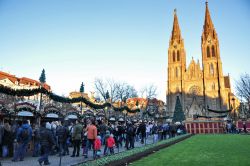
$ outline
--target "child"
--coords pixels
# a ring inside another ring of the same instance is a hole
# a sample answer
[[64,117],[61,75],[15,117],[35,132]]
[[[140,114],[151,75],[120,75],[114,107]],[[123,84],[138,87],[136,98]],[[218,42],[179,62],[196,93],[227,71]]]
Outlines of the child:
[[107,140],[107,147],[109,148],[110,152],[110,154],[114,154],[114,151],[115,141],[113,137],[113,134],[111,134]]
[[98,136],[97,137],[95,140],[94,144],[94,148],[95,154],[94,159],[97,158],[99,158],[101,153],[101,138],[102,137]]

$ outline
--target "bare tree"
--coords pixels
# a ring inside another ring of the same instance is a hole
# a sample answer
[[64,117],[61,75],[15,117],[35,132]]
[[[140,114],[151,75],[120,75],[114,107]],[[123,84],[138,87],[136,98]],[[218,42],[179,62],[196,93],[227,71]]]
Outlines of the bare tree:
[[116,94],[117,98],[121,101],[124,101],[129,98],[138,97],[137,92],[134,87],[126,83],[118,83],[117,86],[117,90]]
[[110,101],[113,102],[117,101],[118,100],[123,101],[129,98],[134,97],[138,97],[137,92],[134,87],[124,82],[116,82],[112,79],[106,79],[105,81],[99,78],[96,78],[95,81],[95,88],[97,93],[106,101],[107,101],[106,93],[109,92]]
[[113,102],[117,99],[116,97],[117,87],[117,83],[112,79],[107,79],[107,83],[110,94],[110,101]]
[[95,84],[95,88],[98,94],[106,101],[107,101],[107,95],[106,95],[108,91],[110,101],[113,102],[116,100],[117,83],[112,79],[107,79],[104,81],[103,79],[97,78],[96,77],[94,84]]
[[106,83],[101,79],[100,78],[96,78],[94,82],[95,86],[95,88],[98,94],[101,95],[101,96],[106,102],[106,97],[107,87]]
[[243,97],[243,98],[248,104],[250,107],[250,75],[246,73],[247,74],[243,74],[241,75],[239,80],[237,81],[236,82],[236,89],[237,95]]
[[140,90],[140,96],[143,97],[151,99],[156,97],[157,95],[156,90],[157,92],[157,87],[155,85],[151,84],[151,85],[146,86]]

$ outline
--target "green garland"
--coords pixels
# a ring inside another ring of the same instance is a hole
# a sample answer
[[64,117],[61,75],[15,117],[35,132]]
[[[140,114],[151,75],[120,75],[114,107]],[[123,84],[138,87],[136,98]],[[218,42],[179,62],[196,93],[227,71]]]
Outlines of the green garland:
[[208,108],[208,111],[215,113],[228,113],[232,111],[233,110],[229,110],[223,111],[213,110]]
[[49,98],[56,102],[67,103],[73,103],[82,102],[86,104],[88,106],[95,109],[103,109],[107,107],[113,107],[115,111],[120,111],[127,110],[127,112],[132,113],[140,112],[140,109],[130,110],[127,106],[121,107],[115,107],[110,104],[111,103],[97,104],[93,103],[85,98],[84,97],[72,98],[72,99],[65,97],[60,96],[48,91],[44,88],[30,89],[17,89],[17,90],[1,85],[0,86],[0,93],[2,93],[8,95],[21,97],[19,96],[32,96],[37,94],[40,93],[47,95]]
[[23,108],[15,109],[16,114],[17,113],[21,111],[27,111],[33,113],[34,116],[39,115],[40,117],[40,113],[35,110],[33,110],[27,107],[21,107]]
[[196,115],[197,118],[223,118],[227,117],[227,115],[213,116],[206,116]]

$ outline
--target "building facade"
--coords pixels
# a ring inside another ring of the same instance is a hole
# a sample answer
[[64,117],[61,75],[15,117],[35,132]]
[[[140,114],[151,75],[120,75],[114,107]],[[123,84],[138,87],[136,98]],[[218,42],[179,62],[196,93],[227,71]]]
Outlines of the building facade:
[[183,110],[187,118],[191,118],[195,115],[210,115],[206,109],[208,107],[212,109],[219,110],[224,110],[229,109],[231,105],[230,101],[233,95],[231,92],[230,81],[230,77],[223,75],[222,65],[222,61],[220,56],[219,39],[212,21],[208,7],[208,3],[206,3],[205,16],[202,35],[201,36],[201,45],[202,59],[201,64],[199,60],[197,62],[192,59],[188,67],[186,65],[186,54],[184,45],[184,41],[181,35],[180,27],[178,21],[176,10],[174,12],[174,16],[173,27],[171,37],[169,42],[168,55],[168,71],[167,94],[167,108],[169,116],[173,116],[177,96],[181,97],[180,98]]

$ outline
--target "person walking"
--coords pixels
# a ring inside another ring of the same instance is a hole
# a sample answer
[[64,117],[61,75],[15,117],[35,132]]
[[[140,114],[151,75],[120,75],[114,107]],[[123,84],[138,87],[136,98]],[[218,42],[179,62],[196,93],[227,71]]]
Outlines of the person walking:
[[126,123],[128,124],[126,131],[126,145],[125,145],[127,149],[127,150],[132,148],[132,149],[134,148],[135,136],[135,128],[134,128],[132,123],[130,122]]
[[113,137],[114,137],[113,134],[110,134],[109,138],[107,140],[107,147],[109,148],[110,154],[114,154],[115,140]]
[[140,121],[139,127],[138,130],[139,134],[140,132],[141,138],[141,144],[144,144],[145,139],[146,135],[146,125],[144,121]]
[[50,129],[46,128],[46,122],[42,122],[41,125],[40,129],[39,130],[40,139],[41,151],[41,156],[38,160],[40,166],[41,166],[43,162],[45,166],[46,165],[50,165],[50,163],[48,157],[50,152],[53,146],[54,148],[55,144],[55,141],[53,137],[52,131]]
[[[88,143],[88,148],[92,147],[93,151],[93,157],[95,153],[94,146],[94,142],[97,137],[97,128],[95,124],[95,120],[91,120],[93,121],[90,121],[90,125],[88,125],[86,129],[87,133]],[[88,152],[85,157],[87,158],[88,154]]]
[[243,129],[244,133],[247,133],[247,129],[246,122],[244,122],[243,125]]
[[94,148],[95,152],[94,159],[99,158],[101,153],[101,136],[97,136],[97,138],[95,140],[94,144]]
[[38,157],[39,156],[40,148],[40,139],[39,126],[36,124],[33,131],[33,134],[34,148],[32,157]]
[[61,122],[59,122],[57,127],[56,130],[56,134],[58,142],[59,150],[59,156],[61,155],[65,156],[67,152],[65,151],[67,151],[66,146],[68,134],[68,131],[66,127],[61,124]]
[[25,152],[27,148],[28,143],[29,143],[32,138],[32,130],[30,125],[29,125],[27,120],[24,120],[22,126],[18,128],[16,140],[18,144],[17,147],[17,148],[14,154],[14,158],[11,160],[14,162],[18,161],[18,159],[21,161],[25,160],[24,159]]
[[83,127],[79,122],[80,121],[76,120],[76,124],[73,128],[72,139],[74,149],[73,150],[73,155],[72,153],[71,157],[79,157],[80,151],[80,146],[82,133]]
[[0,158],[2,155],[2,142],[4,134],[4,128],[3,123],[4,122],[0,121]]
[[13,154],[13,142],[12,138],[13,134],[12,135],[11,127],[8,122],[4,124],[4,134],[2,142],[3,148],[3,152],[6,154],[3,154],[3,157],[11,157]]

